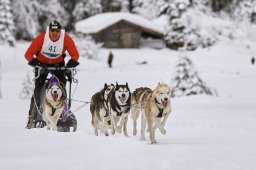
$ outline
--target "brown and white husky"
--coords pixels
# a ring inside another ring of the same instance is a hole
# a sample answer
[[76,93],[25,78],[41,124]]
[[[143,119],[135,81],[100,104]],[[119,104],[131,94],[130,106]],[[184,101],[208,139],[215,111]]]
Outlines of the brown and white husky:
[[171,102],[170,104],[171,88],[166,84],[162,83],[158,83],[157,87],[152,91],[150,88],[145,87],[137,88],[132,94],[132,101],[131,116],[133,120],[133,134],[136,135],[137,133],[137,120],[139,117],[141,111],[141,139],[145,141],[145,137],[146,123],[148,126],[148,130],[150,134],[150,139],[152,144],[156,143],[155,134],[155,129],[159,129],[162,134],[166,134],[166,131],[164,127],[169,116],[171,112]]

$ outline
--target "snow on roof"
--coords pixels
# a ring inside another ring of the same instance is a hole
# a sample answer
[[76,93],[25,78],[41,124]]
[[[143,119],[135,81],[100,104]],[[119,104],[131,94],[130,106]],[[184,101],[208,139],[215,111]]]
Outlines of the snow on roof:
[[123,20],[137,25],[148,30],[162,34],[164,33],[164,30],[163,26],[154,23],[138,15],[129,13],[121,12],[111,12],[109,13],[104,13],[95,15],[84,20],[80,21],[75,24],[75,28],[77,32],[86,33],[84,34],[96,33],[122,20]]

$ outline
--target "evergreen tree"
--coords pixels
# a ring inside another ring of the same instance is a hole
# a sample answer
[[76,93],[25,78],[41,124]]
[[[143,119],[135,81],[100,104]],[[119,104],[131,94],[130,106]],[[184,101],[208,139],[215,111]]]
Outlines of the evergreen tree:
[[15,20],[14,20],[17,28],[16,31],[16,38],[19,39],[23,39],[30,40],[32,39],[42,31],[45,31],[51,20],[55,19],[59,20],[64,27],[67,25],[68,21],[68,17],[69,17],[66,12],[60,4],[58,0],[13,0],[13,5]]
[[24,79],[22,83],[22,89],[19,95],[21,99],[26,99],[30,98],[33,94],[33,88],[32,81],[30,77],[30,75],[31,74],[27,73],[25,78]]
[[102,9],[101,0],[81,0],[81,1],[77,3],[74,9],[72,14],[75,20],[76,21],[77,21],[81,20],[90,16],[92,16],[98,13],[101,13],[102,11]]
[[168,9],[169,5],[169,4],[168,0],[146,0],[148,1],[142,0],[133,0],[132,5],[134,6],[133,11],[133,12],[138,14],[144,17],[145,18],[149,19],[153,19],[158,17],[162,14]]
[[187,57],[185,56],[178,60],[175,71],[174,77],[171,82],[171,87],[173,87],[172,97],[176,97],[193,95],[202,94],[213,95],[212,91],[208,88],[199,76],[197,72],[194,67],[192,61]]
[[170,22],[169,20],[170,26],[168,32],[165,37],[166,43],[169,48],[174,49],[176,50],[180,48],[184,48],[188,50],[193,50],[197,48],[197,46],[200,42],[199,35],[196,31],[196,30],[190,27],[189,20],[184,14],[187,10],[191,4],[189,0],[173,0],[167,12],[169,16]]
[[76,4],[84,0],[59,0],[59,1],[61,5],[65,10],[66,11],[68,16],[69,16],[66,28],[66,31],[69,31],[74,30],[75,19],[75,15],[77,14],[73,15],[73,12],[76,6]]
[[15,39],[14,38],[13,33],[15,28],[14,25],[13,18],[13,14],[11,10],[11,7],[10,0],[0,0],[0,42],[7,42],[10,46],[14,46]]
[[256,24],[256,1],[252,0],[245,0],[241,1],[238,2],[234,3],[233,2],[234,9],[235,7],[233,14],[232,14],[234,19],[235,18],[239,21],[247,21]]
[[[205,6],[206,1],[201,2],[188,0],[172,0],[169,7],[167,11],[167,13],[169,17],[169,25],[167,29],[167,33],[165,35],[165,39],[167,47],[168,47],[175,50],[181,50],[179,49],[186,50],[194,50],[198,48],[199,47],[203,47],[203,48],[211,46],[217,42],[217,37],[216,35],[211,33],[210,30],[206,30],[200,29],[200,25],[199,28],[197,23],[196,18],[191,18],[191,13],[193,14],[194,9],[195,10],[200,10],[204,11],[206,9],[205,8],[201,6]],[[199,14],[205,15],[207,14],[203,14],[203,12],[199,12]]]
[[75,42],[77,43],[77,47],[80,54],[80,56],[85,57],[89,59],[97,59],[98,57],[99,50],[103,45],[103,43],[96,43],[94,39],[90,36],[86,35],[87,36],[80,34],[76,34],[71,36],[74,37]]

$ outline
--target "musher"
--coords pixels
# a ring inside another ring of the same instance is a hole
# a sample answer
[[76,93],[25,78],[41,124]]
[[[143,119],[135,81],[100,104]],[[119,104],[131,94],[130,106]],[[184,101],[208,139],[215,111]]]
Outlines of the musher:
[[[48,67],[61,67],[65,66],[65,52],[67,51],[72,58],[67,62],[66,67],[69,68],[75,67],[79,65],[78,58],[79,60],[79,54],[74,42],[72,38],[67,34],[58,21],[54,20],[48,25],[50,26],[46,28],[46,32],[42,32],[36,37],[34,39],[25,53],[25,57],[29,65],[33,67],[37,66]],[[30,129],[31,128],[36,127],[36,120],[39,115],[37,115],[37,108],[40,104],[40,94],[43,87],[47,78],[48,72],[45,72],[39,76],[35,81],[35,85],[34,94],[31,99],[28,122],[26,128]],[[65,71],[61,70],[55,70],[50,73],[55,75],[65,87],[66,84]],[[38,75],[38,70],[35,68],[35,75]],[[36,99],[36,105],[34,101],[35,101]]]

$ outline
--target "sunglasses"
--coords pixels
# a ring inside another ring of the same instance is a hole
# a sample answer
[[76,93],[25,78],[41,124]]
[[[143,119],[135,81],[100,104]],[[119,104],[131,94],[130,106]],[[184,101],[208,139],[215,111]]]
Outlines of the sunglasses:
[[62,30],[58,29],[50,29],[50,32],[60,32]]

